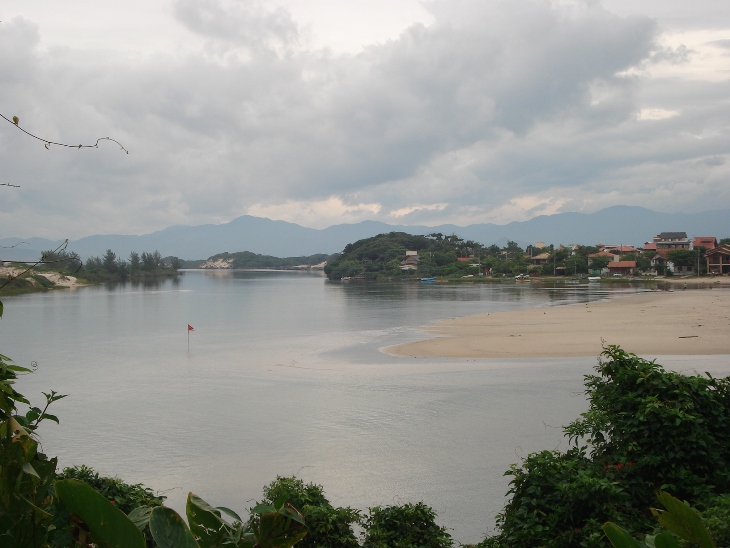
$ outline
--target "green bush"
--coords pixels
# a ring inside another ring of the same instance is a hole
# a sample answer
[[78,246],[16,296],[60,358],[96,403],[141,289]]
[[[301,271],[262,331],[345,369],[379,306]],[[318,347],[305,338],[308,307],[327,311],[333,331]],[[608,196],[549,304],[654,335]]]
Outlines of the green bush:
[[620,485],[630,491],[637,509],[646,509],[654,502],[656,490],[665,490],[683,500],[702,501],[713,495],[730,492],[730,379],[714,379],[711,375],[691,376],[666,371],[653,361],[644,360],[615,346],[607,346],[596,368],[600,375],[586,377],[586,393],[590,402],[590,410],[564,430],[573,441],[585,438],[592,445],[591,458],[609,467],[633,463],[630,469],[625,471]]
[[504,511],[496,519],[501,532],[499,542],[494,546],[541,546],[558,548],[565,546],[594,546],[603,543],[602,523],[608,520],[624,521],[623,509],[628,505],[629,499],[620,485],[620,480],[615,473],[605,471],[603,466],[587,457],[584,448],[574,448],[563,454],[556,451],[545,451],[529,455],[520,467],[515,465],[505,474],[512,476],[509,493],[512,497]]
[[700,507],[702,518],[710,534],[718,546],[730,546],[730,494],[724,494],[712,498],[704,505]]
[[667,371],[653,361],[644,360],[615,346],[606,346],[599,360],[595,375],[588,375],[584,381],[590,409],[564,430],[575,446],[565,453],[546,451],[529,455],[522,464],[511,468],[510,500],[497,520],[500,534],[479,544],[481,548],[508,546],[608,546],[599,526],[606,520],[614,521],[629,529],[634,536],[651,533],[655,526],[649,511],[658,490],[666,490],[695,505],[705,503],[708,522],[719,539],[728,532],[722,521],[730,517],[730,500],[721,495],[730,491],[730,380],[713,378],[710,374],[689,376]]
[[56,476],[58,480],[69,479],[77,479],[89,485],[115,505],[126,514],[141,506],[161,506],[167,497],[154,494],[152,490],[141,484],[129,484],[118,478],[101,476],[91,468],[84,465],[66,468]]
[[359,543],[352,527],[352,523],[358,523],[360,519],[359,511],[349,508],[334,508],[325,496],[321,486],[311,483],[306,484],[301,480],[295,477],[286,477],[278,476],[275,481],[264,487],[263,492],[266,503],[270,504],[279,499],[284,499],[288,503],[300,510],[305,519],[308,532],[306,537],[299,542],[298,546],[305,547],[338,548],[358,547]]
[[370,508],[368,514],[364,520],[365,536],[363,548],[444,548],[453,546],[453,542],[445,528],[438,526],[435,522],[436,514],[429,506],[420,503]]

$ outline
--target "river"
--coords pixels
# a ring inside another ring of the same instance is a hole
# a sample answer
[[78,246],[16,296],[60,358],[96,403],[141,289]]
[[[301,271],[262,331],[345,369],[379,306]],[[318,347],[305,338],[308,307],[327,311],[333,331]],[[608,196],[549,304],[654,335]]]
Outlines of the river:
[[178,279],[152,284],[119,284],[4,298],[5,314],[0,324],[0,351],[22,366],[37,362],[37,371],[20,379],[18,389],[36,403],[51,389],[69,396],[52,407],[62,424],[47,423],[40,429],[45,453],[59,456],[60,465],[87,464],[103,474],[146,485],[168,496],[168,504],[181,512],[189,490],[211,503],[245,512],[261,495],[262,487],[279,475],[292,475],[321,484],[332,504],[359,508],[422,501],[436,509],[438,520],[460,542],[478,542],[494,527],[494,515],[502,509],[508,481],[503,472],[531,451],[568,447],[560,429],[588,407],[582,394],[582,379],[596,363],[596,358],[525,360],[459,360],[395,358],[379,351],[381,347],[425,336],[415,329],[440,319],[486,312],[576,303],[636,291],[632,286],[512,284],[331,283],[318,273],[261,271],[187,271]]

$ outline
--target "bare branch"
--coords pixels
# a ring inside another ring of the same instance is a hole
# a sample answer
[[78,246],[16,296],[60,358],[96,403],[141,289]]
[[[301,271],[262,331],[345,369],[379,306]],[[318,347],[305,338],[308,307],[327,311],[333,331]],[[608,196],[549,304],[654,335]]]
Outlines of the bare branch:
[[0,186],[5,186],[17,188],[21,188],[19,187],[21,186],[8,183],[0,183]]
[[44,143],[45,149],[50,149],[50,145],[53,145],[71,148],[98,148],[99,142],[102,140],[109,140],[119,145],[122,150],[129,154],[129,151],[120,143],[114,139],[108,137],[104,137],[97,139],[96,143],[92,145],[71,145],[50,141],[37,136],[31,133],[19,126],[17,117],[13,117],[12,120],[0,114],[2,118],[26,134]]
[[11,246],[0,246],[0,248],[5,249],[11,249],[16,247],[22,244],[29,245],[30,245],[29,243],[24,241],[21,241]]

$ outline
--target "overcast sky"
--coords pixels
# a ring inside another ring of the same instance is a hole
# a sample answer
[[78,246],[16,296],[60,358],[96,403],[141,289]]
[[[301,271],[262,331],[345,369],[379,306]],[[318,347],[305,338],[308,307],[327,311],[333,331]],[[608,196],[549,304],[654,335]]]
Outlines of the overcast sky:
[[692,212],[730,208],[730,2],[707,0],[179,0],[104,2],[93,0],[3,0],[0,11],[0,114],[19,117],[22,128],[47,140],[88,145],[107,135],[123,144],[129,154],[105,140],[95,149],[47,148],[0,118],[0,181],[21,187],[0,186],[0,236],[70,238],[109,233],[141,234],[176,224],[222,223],[244,214],[284,220],[315,228],[370,219],[402,224],[506,222],[566,211],[593,212],[612,205],[641,205],[655,210]]

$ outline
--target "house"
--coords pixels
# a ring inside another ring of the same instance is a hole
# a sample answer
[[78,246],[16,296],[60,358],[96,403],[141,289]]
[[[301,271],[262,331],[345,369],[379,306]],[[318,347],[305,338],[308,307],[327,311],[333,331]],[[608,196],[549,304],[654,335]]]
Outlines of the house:
[[613,275],[630,276],[634,274],[636,270],[636,261],[615,261],[608,264],[609,272]]
[[663,232],[653,238],[653,242],[656,244],[658,252],[678,249],[691,249],[691,243],[687,236],[686,232]]
[[633,246],[627,245],[603,245],[603,251],[609,252],[617,255],[630,254],[635,254],[639,251]]
[[608,258],[610,262],[619,261],[619,255],[612,252],[606,251],[599,251],[601,252],[590,254],[588,255],[589,263],[590,265],[590,259],[600,257],[604,257]]
[[652,243],[646,242],[643,247],[643,251],[656,251],[657,249],[657,245],[655,244],[657,243],[651,242]]
[[666,252],[661,253],[656,251],[650,260],[650,265],[655,268],[658,266],[665,266],[667,261],[666,260]]
[[692,243],[692,249],[699,247],[703,247],[707,250],[714,249],[718,245],[716,237],[707,237],[699,236],[693,238]]
[[730,244],[721,244],[706,252],[707,270],[708,274],[721,275],[730,275]]
[[417,270],[419,262],[419,257],[417,251],[406,251],[405,259],[401,260],[400,264],[400,268],[402,271],[413,270]]
[[536,266],[540,266],[545,264],[549,261],[550,254],[546,252],[538,255],[536,255],[531,258],[532,261],[532,265]]

